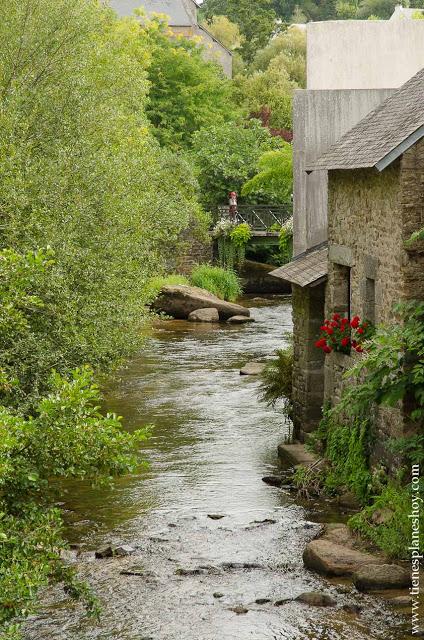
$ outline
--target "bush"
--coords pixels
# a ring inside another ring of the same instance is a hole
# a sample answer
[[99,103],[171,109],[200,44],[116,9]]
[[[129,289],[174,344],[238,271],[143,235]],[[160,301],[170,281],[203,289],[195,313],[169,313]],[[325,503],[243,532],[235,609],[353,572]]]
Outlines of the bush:
[[284,412],[290,418],[292,414],[292,389],[293,367],[293,347],[291,346],[285,349],[281,349],[276,352],[276,357],[267,364],[261,375],[261,384],[259,390],[260,399],[269,405],[274,407],[278,400],[282,400],[284,404]]
[[5,629],[13,618],[27,614],[31,610],[38,589],[50,581],[65,582],[65,588],[72,597],[83,596],[90,610],[96,611],[96,603],[86,586],[78,582],[73,571],[63,566],[58,555],[59,551],[66,546],[62,538],[62,525],[59,511],[49,508],[46,496],[49,479],[57,477],[87,478],[96,483],[110,483],[112,476],[123,475],[135,470],[139,463],[138,447],[147,435],[146,429],[130,434],[122,429],[121,419],[112,414],[102,415],[99,410],[100,394],[89,368],[82,368],[65,378],[55,373],[49,378],[50,393],[39,401],[32,415],[23,417],[0,406],[0,630]]
[[[406,559],[410,558],[411,530],[411,491],[409,486],[403,487],[392,481],[372,503],[349,520],[349,526],[354,530],[370,540],[379,548],[391,558]],[[385,521],[378,524],[372,521],[372,515],[380,510],[385,510],[386,516]],[[420,537],[420,549],[424,548],[424,534],[421,530]],[[394,512],[391,516],[389,511]]]
[[185,276],[177,274],[169,274],[171,275],[159,276],[150,278],[146,286],[145,290],[145,294],[147,302],[152,302],[159,294],[162,288],[167,285],[188,285],[190,284],[189,280]]
[[228,270],[218,267],[212,266],[208,264],[204,264],[196,267],[191,274],[191,281],[192,285],[202,288],[224,300],[233,302],[237,300],[242,294],[240,279],[234,271]]

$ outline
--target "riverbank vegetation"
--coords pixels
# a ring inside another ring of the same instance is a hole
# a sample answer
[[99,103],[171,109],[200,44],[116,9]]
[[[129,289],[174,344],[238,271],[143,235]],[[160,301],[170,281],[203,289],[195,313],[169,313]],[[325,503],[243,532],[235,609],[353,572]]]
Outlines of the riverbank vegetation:
[[293,403],[293,387],[292,389],[294,356],[292,343],[285,348],[278,350],[273,358],[267,362],[260,377],[259,398],[269,406],[275,407],[278,402],[282,404],[283,412],[286,417],[292,419]]
[[232,270],[206,264],[195,267],[191,275],[190,280],[193,285],[204,289],[224,300],[232,302],[236,301],[242,294],[242,289],[240,280],[237,274]]
[[[351,527],[366,537],[391,557],[404,559],[408,557],[411,537],[412,465],[421,465],[424,459],[423,419],[424,415],[424,304],[420,301],[400,304],[397,310],[399,322],[377,328],[373,337],[365,343],[365,352],[346,375],[347,380],[355,380],[355,384],[346,385],[339,403],[326,411],[320,426],[312,441],[313,448],[325,458],[327,464],[296,475],[298,484],[303,487],[310,486],[316,491],[333,494],[349,490],[355,495],[363,509],[349,521]],[[377,436],[372,418],[376,407],[402,408],[408,424],[408,435],[389,441],[387,455],[391,456],[394,463],[392,469],[382,463],[379,467],[371,458],[371,452]],[[419,499],[424,498],[424,489],[421,483],[418,493]],[[424,543],[424,537],[421,532],[421,547]]]

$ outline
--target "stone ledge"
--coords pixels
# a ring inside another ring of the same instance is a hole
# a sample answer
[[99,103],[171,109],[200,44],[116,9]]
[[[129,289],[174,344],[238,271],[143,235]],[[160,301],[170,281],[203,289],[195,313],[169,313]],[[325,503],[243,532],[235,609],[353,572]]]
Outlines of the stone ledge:
[[302,444],[283,444],[278,445],[278,455],[282,463],[283,463],[289,466],[296,466],[298,465],[309,466],[315,463],[319,459],[316,455],[306,450],[305,446]]

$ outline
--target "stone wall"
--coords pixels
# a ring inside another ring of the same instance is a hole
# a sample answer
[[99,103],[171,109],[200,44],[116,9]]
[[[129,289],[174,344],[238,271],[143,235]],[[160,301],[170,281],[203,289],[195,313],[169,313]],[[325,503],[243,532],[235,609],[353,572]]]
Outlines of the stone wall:
[[293,379],[294,437],[302,441],[317,427],[322,416],[322,409],[324,394],[324,354],[314,346],[324,315],[325,293],[325,284],[314,287],[307,287],[303,288],[295,285],[292,287],[294,345],[294,360]]
[[[405,250],[404,241],[416,230],[424,225],[424,143],[421,143],[405,153],[402,158],[380,173],[373,169],[349,171],[331,171],[329,177],[329,268],[326,313],[327,317],[334,311],[346,312],[350,307],[350,314],[366,318],[372,313],[377,324],[396,321],[394,305],[402,299],[424,299],[424,248],[422,244],[409,251]],[[378,408],[375,416],[376,444],[373,455],[376,460],[388,457],[383,444],[390,438],[400,437],[404,431],[403,407],[394,408]],[[343,379],[344,372],[351,367],[357,354],[350,356],[332,354],[326,358],[325,371],[325,400],[334,405],[338,400],[344,386],[352,383]]]
[[168,270],[177,272],[184,275],[190,275],[194,267],[199,264],[212,262],[213,258],[213,246],[210,238],[203,235],[194,223],[181,234],[181,246],[179,254],[174,258],[171,259],[173,267]]
[[[423,139],[403,155],[401,165],[400,190],[400,198],[403,215],[403,227],[402,236],[404,240],[409,239],[412,233],[418,229],[424,228],[424,139]],[[404,283],[404,298],[424,300],[424,240],[406,249],[403,271]]]

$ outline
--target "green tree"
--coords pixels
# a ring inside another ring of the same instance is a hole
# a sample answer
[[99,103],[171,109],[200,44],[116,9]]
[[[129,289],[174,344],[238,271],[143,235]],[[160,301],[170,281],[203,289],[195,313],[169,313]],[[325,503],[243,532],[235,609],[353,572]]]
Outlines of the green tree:
[[209,22],[215,15],[225,15],[233,22],[239,25],[241,33],[244,37],[244,41],[241,46],[240,51],[246,62],[251,62],[257,50],[264,47],[275,28],[276,15],[273,6],[272,0],[205,0],[202,6],[202,13]]
[[267,130],[256,121],[252,121],[245,125],[228,124],[204,129],[195,134],[193,140],[193,160],[197,168],[198,177],[205,206],[212,211],[219,205],[226,204],[229,191],[241,192],[242,185],[255,174],[259,158],[264,152],[280,147],[280,139],[272,138]]
[[22,253],[50,245],[56,257],[44,283],[44,316],[31,315],[30,332],[23,338],[0,346],[3,359],[19,380],[22,396],[42,393],[52,367],[62,372],[89,361],[95,368],[108,366],[140,344],[140,326],[143,321],[144,283],[164,264],[170,252],[176,250],[180,233],[201,212],[197,200],[197,184],[187,163],[167,150],[162,151],[152,135],[145,111],[148,89],[148,68],[152,55],[149,38],[137,20],[120,21],[93,1],[65,0],[53,3],[48,0],[13,1],[0,5],[0,154],[2,169],[0,176],[0,243]]
[[225,16],[216,15],[212,17],[210,21],[206,25],[209,32],[231,51],[240,48],[242,42],[242,38],[238,24],[233,23]]
[[292,145],[288,143],[283,143],[282,149],[275,151],[269,151],[265,153],[259,158],[258,165],[258,173],[243,185],[242,194],[244,196],[255,194],[256,195],[265,196],[268,201],[274,201],[278,203],[289,202],[291,198],[293,183],[293,165],[292,160],[293,156]]
[[366,19],[374,16],[383,19],[389,19],[393,12],[395,8],[396,4],[398,4],[397,0],[362,0],[359,5],[357,13],[357,17],[360,19]]
[[202,51],[196,42],[183,38],[171,39],[167,33],[166,23],[156,19],[145,22],[144,34],[148,40],[151,53],[151,59],[148,69],[148,76],[150,87],[147,114],[154,127],[154,134],[162,145],[175,149],[190,147],[192,135],[198,130],[214,123],[223,123],[232,120],[238,112],[233,95],[232,82],[223,76],[222,70],[217,64],[205,61],[202,56]]
[[291,28],[272,39],[266,47],[258,52],[255,57],[251,66],[252,71],[265,71],[269,68],[271,64],[286,72],[290,80],[296,83],[298,87],[305,88],[306,84],[306,34],[302,31],[296,28]]
[[239,77],[237,81],[241,103],[249,113],[256,117],[263,111],[270,113],[269,124],[272,128],[282,129],[292,129],[292,102],[293,92],[297,84],[291,81],[285,66],[284,57],[276,56],[265,71],[257,71],[248,76]]

